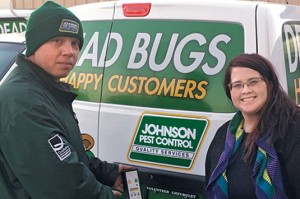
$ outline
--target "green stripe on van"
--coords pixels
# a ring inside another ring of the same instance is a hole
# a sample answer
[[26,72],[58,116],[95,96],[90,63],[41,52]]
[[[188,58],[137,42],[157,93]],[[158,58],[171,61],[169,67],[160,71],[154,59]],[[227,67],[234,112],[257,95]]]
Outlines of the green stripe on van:
[[[243,53],[244,47],[244,31],[242,25],[235,23],[230,23],[202,21],[146,20],[118,20],[113,23],[111,33],[109,34],[110,23],[107,21],[83,22],[85,33],[85,42],[77,64],[66,80],[75,87],[80,99],[86,101],[111,103],[116,104],[160,108],[213,112],[231,112],[235,111],[225,94],[222,83],[226,64],[237,54]],[[102,91],[102,99],[100,96]]]

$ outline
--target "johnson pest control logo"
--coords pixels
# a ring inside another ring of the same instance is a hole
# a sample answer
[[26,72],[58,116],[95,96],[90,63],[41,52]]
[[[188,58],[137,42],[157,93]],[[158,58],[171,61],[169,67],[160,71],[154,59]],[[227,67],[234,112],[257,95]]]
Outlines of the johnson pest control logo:
[[128,153],[128,158],[133,161],[137,161],[181,168],[188,169],[192,167],[201,142],[208,128],[209,122],[206,118],[191,117],[154,114],[143,114],[140,119],[135,135]]

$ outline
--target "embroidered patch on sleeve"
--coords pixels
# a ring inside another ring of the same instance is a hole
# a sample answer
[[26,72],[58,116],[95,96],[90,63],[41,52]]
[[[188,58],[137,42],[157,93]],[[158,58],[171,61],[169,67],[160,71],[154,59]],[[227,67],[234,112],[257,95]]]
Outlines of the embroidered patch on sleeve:
[[48,142],[54,151],[61,161],[62,161],[67,158],[71,154],[71,150],[70,148],[62,138],[57,134],[48,140]]

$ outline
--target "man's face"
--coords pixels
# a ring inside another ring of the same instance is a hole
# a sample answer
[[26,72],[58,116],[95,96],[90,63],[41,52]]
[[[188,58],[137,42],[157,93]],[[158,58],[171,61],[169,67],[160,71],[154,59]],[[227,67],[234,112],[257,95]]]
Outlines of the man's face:
[[33,55],[29,56],[29,60],[33,62],[42,68],[48,73],[54,77],[54,79],[58,81],[61,78],[66,77],[73,68],[77,61],[79,52],[79,48],[80,40],[76,38],[70,37],[55,37],[45,43],[37,49]]

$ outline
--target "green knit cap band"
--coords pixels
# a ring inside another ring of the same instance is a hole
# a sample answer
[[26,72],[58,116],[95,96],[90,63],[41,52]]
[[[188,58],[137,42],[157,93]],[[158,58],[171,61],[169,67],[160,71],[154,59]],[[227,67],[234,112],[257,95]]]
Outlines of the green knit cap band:
[[51,1],[47,1],[40,7],[33,12],[32,13],[27,23],[27,27],[25,36],[26,40],[26,54],[25,52],[26,57],[31,55],[42,45],[49,40],[55,37],[65,36],[68,37],[74,37],[80,39],[80,49],[82,48],[83,42],[83,31],[81,23],[79,19],[70,11],[64,7],[56,3]]

